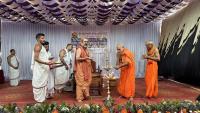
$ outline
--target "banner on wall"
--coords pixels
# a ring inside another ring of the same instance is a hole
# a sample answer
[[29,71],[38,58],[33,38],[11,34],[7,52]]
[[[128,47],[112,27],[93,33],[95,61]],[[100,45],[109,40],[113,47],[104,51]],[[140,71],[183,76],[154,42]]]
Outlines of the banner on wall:
[[107,40],[108,34],[107,32],[72,32],[71,35],[71,43],[75,46],[77,46],[79,43],[80,42],[80,38],[87,38],[88,40],[88,48],[103,48],[107,47],[108,39]]

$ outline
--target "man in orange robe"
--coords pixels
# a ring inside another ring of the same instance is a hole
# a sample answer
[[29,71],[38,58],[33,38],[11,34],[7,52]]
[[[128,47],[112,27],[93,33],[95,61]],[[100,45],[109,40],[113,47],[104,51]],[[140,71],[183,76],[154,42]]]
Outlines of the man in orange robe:
[[148,41],[147,43],[146,41],[147,54],[142,56],[144,57],[143,58],[147,60],[146,67],[145,77],[146,89],[146,97],[150,98],[153,97],[157,97],[158,95],[158,66],[157,62],[160,61],[160,55],[158,50],[154,45],[152,41]]
[[122,44],[118,44],[117,47],[117,51],[120,55],[121,62],[120,60],[119,63],[115,68],[116,69],[120,69],[120,77],[118,83],[118,85],[117,89],[120,95],[126,98],[133,99],[131,98],[135,96],[135,65],[133,52],[132,54],[131,51],[125,48],[124,48]]
[[75,72],[76,88],[76,98],[78,102],[82,102],[82,100],[87,99],[88,99],[90,95],[89,94],[89,87],[91,83],[92,77],[92,72],[91,59],[89,55],[89,53],[87,49],[87,46],[88,40],[83,38],[82,40],[81,38],[80,44],[77,48],[76,54],[75,65]]

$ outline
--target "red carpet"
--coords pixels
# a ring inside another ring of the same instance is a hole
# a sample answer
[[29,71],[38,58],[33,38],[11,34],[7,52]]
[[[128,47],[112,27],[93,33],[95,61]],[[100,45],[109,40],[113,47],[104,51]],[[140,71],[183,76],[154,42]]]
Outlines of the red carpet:
[[[137,103],[147,103],[145,102],[152,103],[156,103],[161,101],[164,99],[176,99],[185,100],[185,99],[194,101],[199,94],[200,94],[199,90],[194,89],[189,86],[177,83],[167,80],[165,80],[159,81],[159,94],[158,98],[148,99],[144,97],[145,95],[145,86],[144,79],[136,79],[136,97],[134,98],[134,102]],[[29,103],[35,103],[33,96],[32,90],[31,81],[25,80],[27,81],[21,81],[19,86],[17,87],[10,87],[8,82],[4,84],[0,84],[0,104],[12,103],[16,103],[20,106],[23,106]],[[75,96],[75,94],[71,92],[65,92],[62,94],[56,94],[54,98],[47,101],[50,103],[55,102],[59,103],[65,102],[71,104],[76,103]],[[115,88],[112,88],[111,95],[116,101],[116,103],[123,103],[127,101],[127,100],[123,98],[119,98],[119,96]],[[84,102],[85,103],[95,103],[102,104],[102,100],[106,97],[106,93],[101,97],[92,97],[92,99],[88,101]]]

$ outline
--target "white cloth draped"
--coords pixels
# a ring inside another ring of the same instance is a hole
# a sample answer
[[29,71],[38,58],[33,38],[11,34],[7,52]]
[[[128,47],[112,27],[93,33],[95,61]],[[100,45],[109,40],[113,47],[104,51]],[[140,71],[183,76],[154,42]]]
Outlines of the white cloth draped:
[[[53,93],[54,95],[54,90],[55,82],[54,84],[55,75],[55,71],[56,70],[53,69],[49,70],[48,79],[47,89],[47,93],[52,95]],[[47,52],[50,59],[52,56],[50,52],[49,51]]]
[[[64,49],[66,53],[64,57],[64,61],[65,61],[69,68],[70,69],[66,70],[65,66],[59,67],[55,69],[56,73],[55,71],[55,89],[61,89],[65,87],[66,83],[69,79],[70,76],[73,71],[72,67],[71,69],[70,67],[70,63],[72,63],[72,54],[70,51],[69,53],[67,49]],[[61,62],[59,58],[58,62]]]
[[[49,66],[47,65],[36,62],[35,61],[33,68],[33,74],[32,83],[33,89],[34,99],[38,102],[43,102],[45,100],[47,92],[47,85],[49,70]],[[45,62],[48,62],[48,58],[49,58],[48,54],[45,48],[42,45],[42,48],[39,54],[39,59]]]
[[[18,86],[20,79],[19,72],[19,68],[17,69],[12,68],[14,67],[9,66],[9,73],[10,85],[13,86]],[[11,64],[16,67],[18,64],[18,60],[16,56],[12,56],[14,57],[11,57]]]

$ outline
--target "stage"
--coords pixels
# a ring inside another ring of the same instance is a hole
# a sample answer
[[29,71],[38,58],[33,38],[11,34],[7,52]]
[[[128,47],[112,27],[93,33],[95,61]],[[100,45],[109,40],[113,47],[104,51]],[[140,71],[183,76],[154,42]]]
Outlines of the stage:
[[[181,100],[190,100],[195,101],[196,97],[200,94],[200,90],[191,86],[179,83],[169,80],[160,80],[159,83],[159,95],[157,98],[153,98],[151,99],[145,98],[145,86],[144,79],[136,79],[136,95],[134,99],[134,103],[156,103],[162,101],[163,99],[168,100],[168,99],[172,100],[176,99]],[[0,104],[15,103],[20,106],[23,106],[30,103],[35,103],[33,96],[31,82],[30,80],[23,80],[18,87],[10,87],[8,82],[4,83],[5,84],[0,84]],[[75,93],[71,92],[65,92],[62,94],[56,94],[54,98],[47,101],[49,103],[56,102],[59,104],[63,102],[65,102],[69,104],[73,104],[76,103],[75,97]],[[106,96],[106,90],[103,95],[104,96],[99,96],[91,97],[91,99],[87,101],[82,102],[85,103],[91,103],[102,104]],[[116,91],[116,87],[113,87],[111,91],[111,95],[115,100],[116,103],[124,103],[128,100],[120,97]]]

